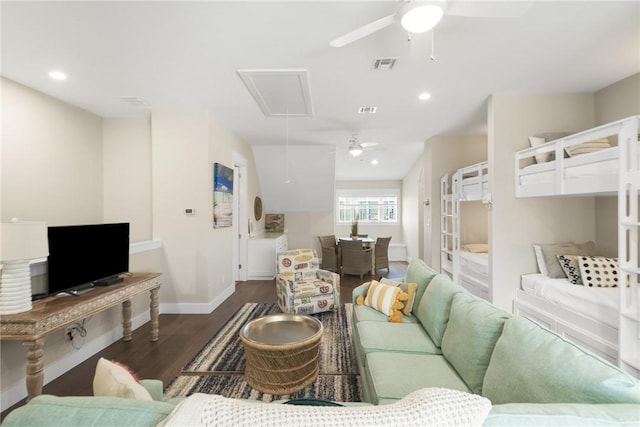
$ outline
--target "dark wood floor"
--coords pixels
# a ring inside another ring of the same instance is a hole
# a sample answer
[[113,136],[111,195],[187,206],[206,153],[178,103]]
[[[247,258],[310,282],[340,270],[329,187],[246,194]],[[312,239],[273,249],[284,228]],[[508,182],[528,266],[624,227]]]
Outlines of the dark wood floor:
[[[148,323],[135,330],[132,341],[126,342],[119,340],[43,387],[43,393],[61,396],[84,395],[92,395],[92,381],[97,360],[102,357],[118,361],[129,366],[141,378],[153,378],[162,380],[166,385],[180,373],[182,367],[188,363],[191,359],[245,302],[275,302],[275,280],[237,282],[236,292],[210,314],[197,315],[171,314],[160,315],[160,336],[157,342],[148,341],[150,330]],[[344,275],[341,279],[341,302],[350,302],[352,290],[364,281],[371,280],[371,276],[361,279],[357,276]],[[404,276],[407,266],[406,262],[390,262],[390,272],[385,274],[386,270],[379,271],[379,275],[391,278]],[[1,414],[1,419],[14,408],[23,405],[24,400]]]

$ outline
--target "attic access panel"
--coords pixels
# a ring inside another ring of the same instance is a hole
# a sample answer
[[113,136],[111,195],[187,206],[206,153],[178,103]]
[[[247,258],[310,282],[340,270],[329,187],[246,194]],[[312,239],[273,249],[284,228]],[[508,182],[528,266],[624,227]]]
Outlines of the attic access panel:
[[263,69],[261,70],[237,70],[238,74],[261,109],[265,116],[313,116],[313,111],[307,69]]

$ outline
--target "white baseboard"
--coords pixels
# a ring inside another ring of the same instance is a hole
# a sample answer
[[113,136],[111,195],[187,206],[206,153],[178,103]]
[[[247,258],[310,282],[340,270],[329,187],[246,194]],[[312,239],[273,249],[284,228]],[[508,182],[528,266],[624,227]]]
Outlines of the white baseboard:
[[160,313],[165,314],[209,314],[224,302],[229,297],[235,292],[235,284],[225,289],[224,291],[213,300],[207,303],[160,303]]
[[396,244],[390,242],[388,250],[388,255],[389,261],[407,261],[407,248],[405,244],[396,243]]

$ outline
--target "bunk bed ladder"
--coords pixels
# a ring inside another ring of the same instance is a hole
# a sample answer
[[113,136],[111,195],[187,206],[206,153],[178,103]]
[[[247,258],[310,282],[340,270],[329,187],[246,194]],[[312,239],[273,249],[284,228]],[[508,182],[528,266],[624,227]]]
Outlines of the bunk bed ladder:
[[460,213],[461,181],[463,178],[463,174],[458,170],[452,177],[451,187],[452,191],[452,199],[451,203],[452,211],[452,237],[453,259],[453,283],[460,285],[460,261],[459,257],[460,247],[460,230],[461,226]]
[[440,180],[440,194],[441,198],[440,209],[440,216],[441,220],[440,227],[440,252],[441,256],[440,263],[440,269],[441,273],[449,275],[452,279],[453,275],[452,259],[453,253],[453,232],[452,227],[453,217],[452,196],[449,185],[449,175],[443,175]]
[[640,256],[639,252],[640,236],[640,213],[639,209],[640,189],[640,167],[638,143],[638,137],[640,129],[640,116],[634,116],[625,121],[618,134],[619,164],[618,213],[618,239],[620,300],[619,347],[618,364],[624,370],[640,378]]

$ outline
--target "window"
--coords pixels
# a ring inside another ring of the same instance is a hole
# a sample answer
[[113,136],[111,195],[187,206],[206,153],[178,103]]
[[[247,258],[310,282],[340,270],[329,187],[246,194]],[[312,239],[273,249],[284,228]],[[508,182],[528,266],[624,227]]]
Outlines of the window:
[[363,190],[343,189],[338,189],[336,193],[337,197],[336,205],[337,209],[336,216],[338,225],[343,225],[350,224],[357,216],[359,223],[380,224],[399,224],[399,209],[400,189],[382,189],[378,190],[370,189]]

